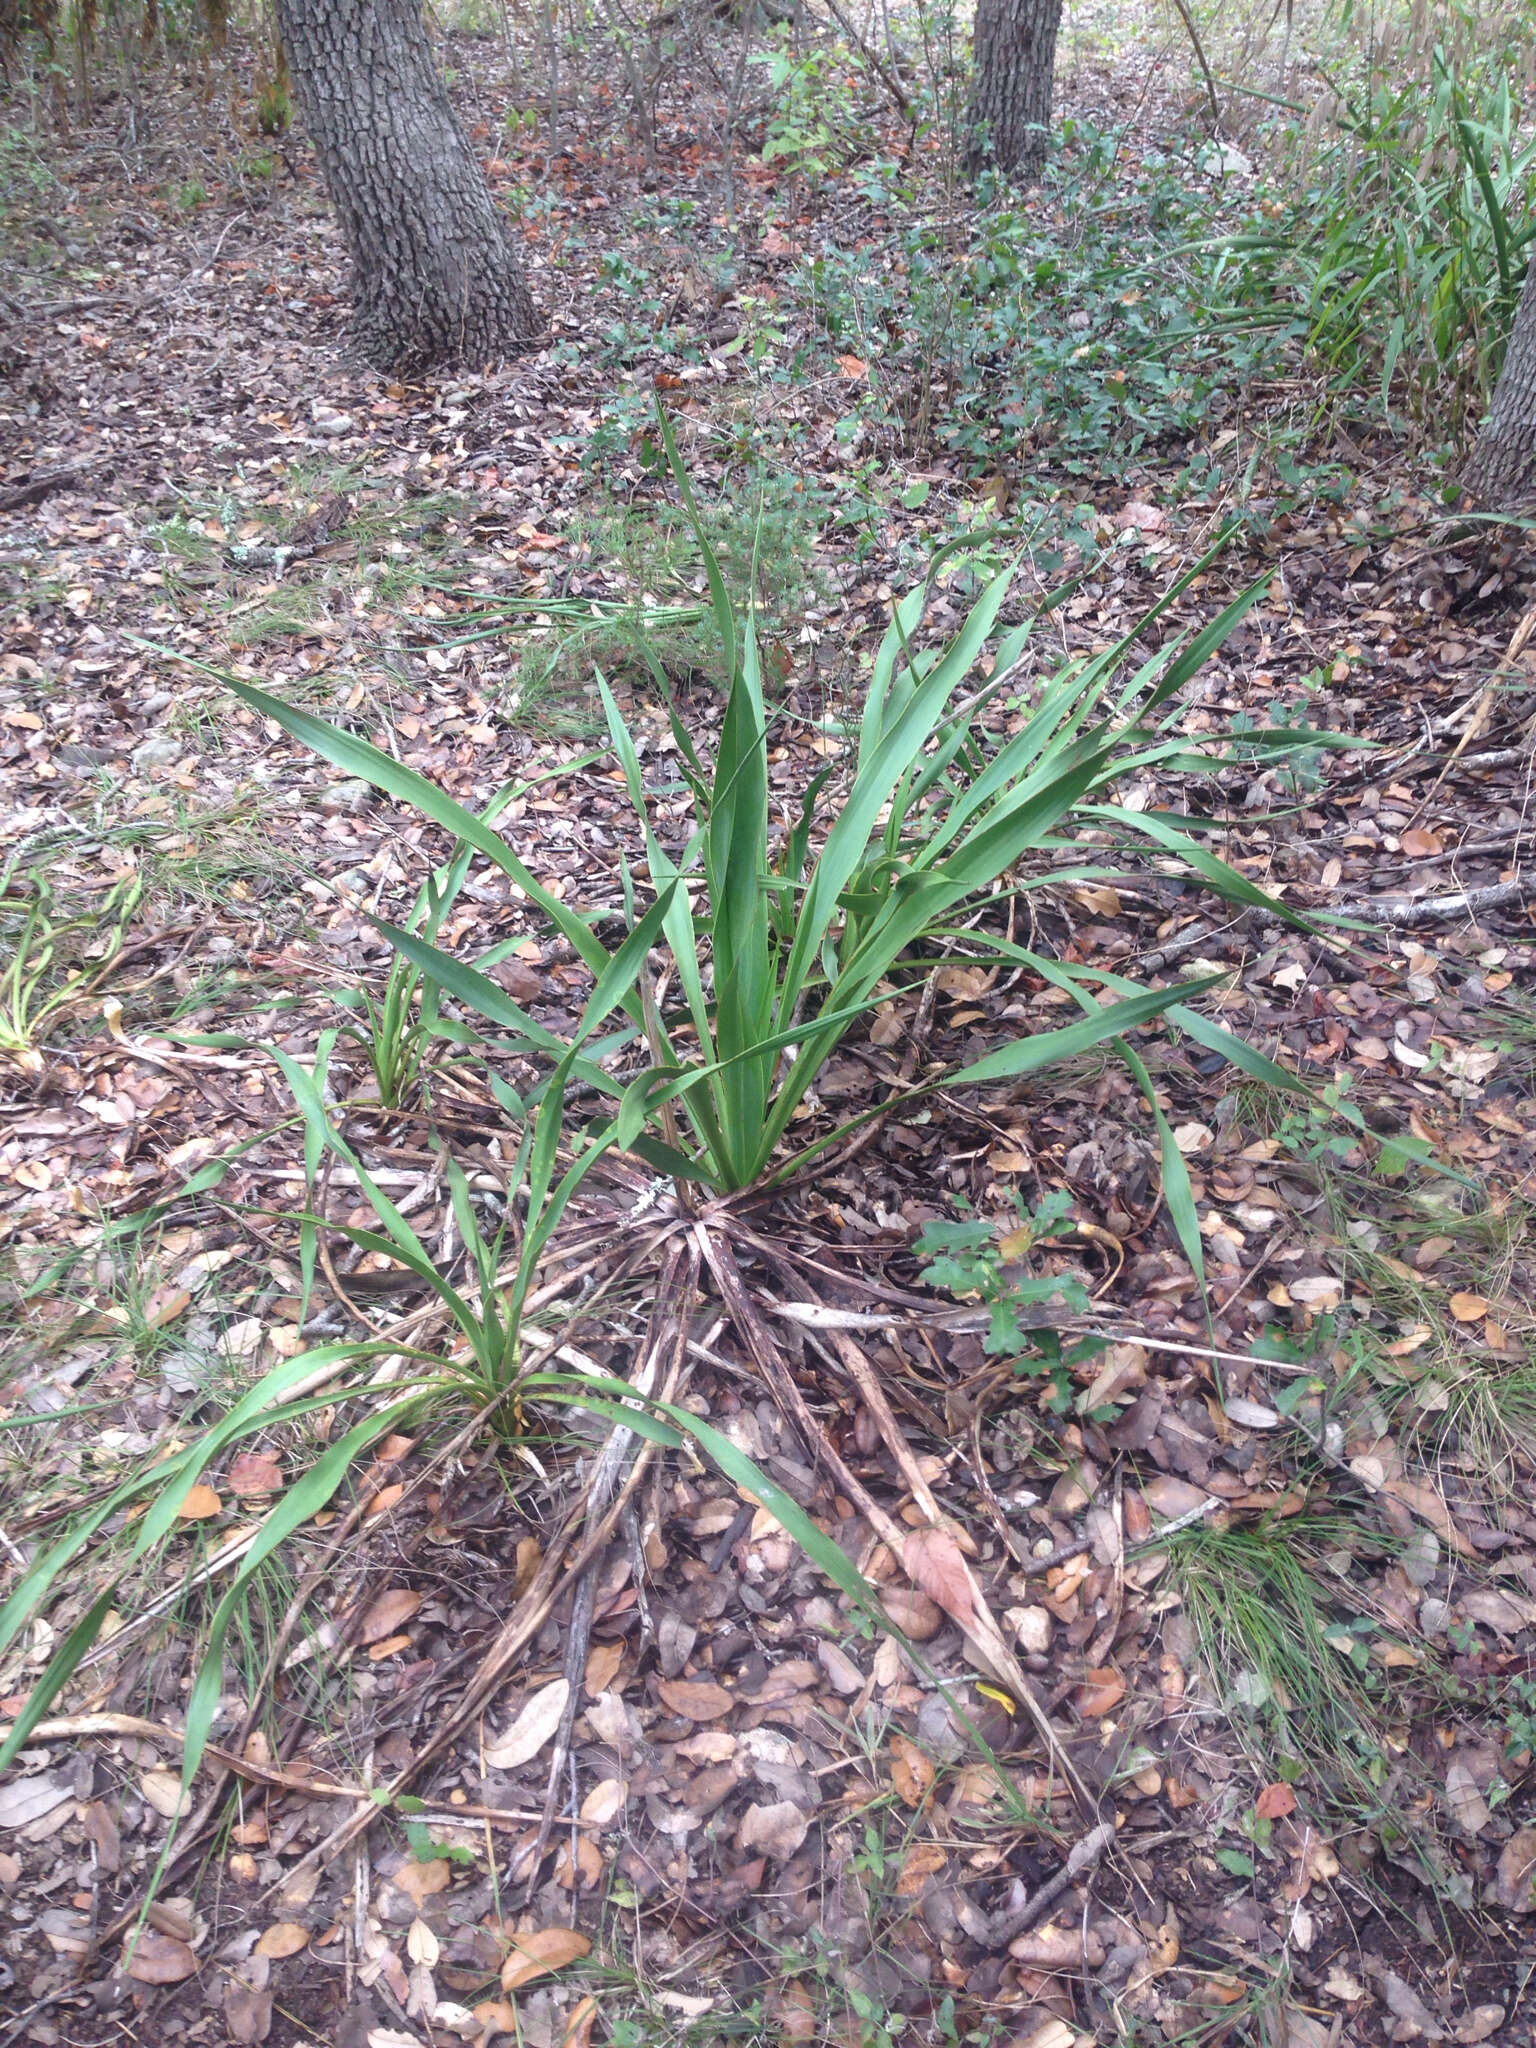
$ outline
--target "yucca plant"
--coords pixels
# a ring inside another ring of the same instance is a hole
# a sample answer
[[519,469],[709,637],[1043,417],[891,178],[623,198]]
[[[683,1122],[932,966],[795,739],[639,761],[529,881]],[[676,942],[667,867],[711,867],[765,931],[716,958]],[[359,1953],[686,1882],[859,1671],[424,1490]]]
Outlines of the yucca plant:
[[1524,132],[1521,108],[1499,66],[1460,67],[1443,49],[1434,52],[1429,80],[1390,84],[1373,76],[1359,92],[1341,92],[1337,137],[1325,150],[1302,191],[1274,222],[1214,243],[1240,306],[1223,314],[1235,327],[1286,323],[1341,397],[1375,388],[1383,412],[1402,404],[1420,421],[1439,422],[1486,402],[1497,380],[1536,226],[1527,207],[1536,146]]
[[[1157,727],[1156,718],[1259,598],[1256,586],[1195,636],[1127,670],[1136,638],[1188,587],[1188,576],[1116,646],[1039,682],[1021,729],[994,746],[983,715],[1006,690],[1019,690],[1030,623],[1002,634],[988,682],[965,691],[994,637],[1013,571],[990,577],[953,640],[931,651],[916,644],[934,579],[962,544],[940,550],[927,583],[900,603],[874,665],[844,788],[829,769],[815,778],[796,820],[775,842],[768,762],[770,725],[752,613],[739,623],[669,429],[663,433],[682,498],[695,524],[730,686],[714,761],[707,766],[674,706],[671,720],[696,807],[697,827],[680,855],[669,855],[651,825],[637,749],[612,691],[598,678],[612,745],[625,777],[644,847],[644,877],[621,873],[630,924],[642,889],[667,906],[660,923],[675,1003],[659,1000],[643,956],[627,989],[612,982],[616,959],[586,917],[544,888],[500,835],[418,774],[362,740],[238,680],[230,684],[246,702],[345,771],[411,803],[511,876],[616,996],[629,1028],[580,1056],[580,1076],[615,1103],[603,1134],[667,1172],[729,1195],[786,1172],[842,1135],[831,1129],[789,1155],[780,1149],[827,1061],[859,1018],[931,967],[939,949],[998,890],[1105,876],[1102,865],[1058,866],[1074,813],[1152,841],[1234,902],[1278,907],[1171,819],[1119,810],[1109,799],[1120,777],[1189,760],[1190,743]],[[972,956],[1019,961],[1076,993],[1086,1013],[1077,1024],[1020,1038],[944,1080],[943,1086],[1020,1076],[1173,1012],[1210,983],[1131,993],[1105,1005],[1052,961],[967,930]],[[382,925],[402,954],[440,989],[532,1050],[559,1058],[567,1051],[478,968],[445,953],[422,934]],[[1206,1023],[1228,1055],[1284,1083],[1280,1070]],[[1244,743],[1274,753],[1294,743],[1293,735],[1253,734]],[[648,1055],[634,1072],[634,1042]]]

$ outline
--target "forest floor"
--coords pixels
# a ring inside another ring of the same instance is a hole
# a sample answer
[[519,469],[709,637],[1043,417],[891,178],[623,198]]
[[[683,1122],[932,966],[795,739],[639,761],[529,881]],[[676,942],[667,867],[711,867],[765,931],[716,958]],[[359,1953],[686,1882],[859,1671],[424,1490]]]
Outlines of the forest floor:
[[[341,718],[476,808],[510,777],[545,776],[506,816],[519,854],[570,903],[616,904],[619,856],[638,847],[621,780],[594,748],[593,664],[612,676],[674,822],[687,800],[637,645],[644,599],[675,608],[650,635],[704,742],[721,712],[691,541],[655,464],[653,394],[665,397],[730,573],[757,577],[779,720],[774,789],[788,811],[839,739],[891,607],[941,541],[1008,516],[1028,541],[1017,605],[1072,577],[1040,663],[1113,644],[1236,521],[1236,533],[1158,631],[1198,624],[1259,578],[1266,595],[1186,693],[1190,735],[1290,721],[1373,745],[1146,781],[1138,797],[1217,816],[1216,848],[1295,912],[1364,909],[1364,923],[1309,931],[1223,906],[1149,860],[1117,884],[1050,883],[1029,893],[1036,948],[1145,979],[1221,970],[1220,1016],[1318,1091],[1304,1103],[1154,1030],[1143,1041],[1200,1210],[1204,1290],[1166,1217],[1155,1127],[1125,1074],[1096,1056],[882,1126],[870,1147],[753,1209],[755,1288],[890,1314],[855,1326],[925,1483],[959,1526],[1085,1800],[940,1603],[902,1587],[894,1559],[762,1386],[738,1326],[702,1294],[690,1323],[688,1397],[891,1589],[908,1640],[872,1635],[748,1491],[684,1453],[658,1457],[598,1575],[571,1759],[540,1841],[572,1619],[569,1585],[471,1724],[419,1765],[579,1504],[592,1443],[558,1406],[475,1432],[451,1405],[416,1420],[258,1578],[226,1647],[233,1798],[184,1823],[147,1924],[138,1912],[182,1799],[179,1734],[212,1603],[257,1516],[378,1396],[342,1398],[212,1468],[153,1584],[125,1581],[98,1646],[0,1791],[0,2042],[650,2043],[1353,2043],[1536,2039],[1536,1317],[1529,1222],[1536,1185],[1536,945],[1522,863],[1531,791],[1535,556],[1503,528],[1448,529],[1428,470],[1380,432],[1319,439],[1314,394],[1290,371],[1139,447],[1023,389],[1008,436],[988,440],[1009,354],[952,370],[956,294],[926,271],[934,221],[963,246],[959,204],[878,107],[861,116],[898,175],[853,164],[810,181],[721,144],[717,98],[672,87],[649,166],[601,95],[567,116],[561,154],[519,126],[498,42],[463,40],[455,86],[523,233],[551,345],[494,373],[397,383],[347,360],[342,253],[306,148],[224,119],[225,74],[107,90],[66,135],[7,129],[1,423],[0,1218],[8,1302],[0,1417],[6,1590],[60,1529],[304,1344],[425,1324],[415,1277],[333,1232],[300,1330],[304,1137],[277,1063],[340,1023],[329,1083],[350,1142],[431,1245],[454,1245],[444,1143],[485,1190],[504,1184],[504,1113],[467,1064],[383,1113],[346,990],[381,988],[390,957],[368,914],[402,917],[443,843],[406,809],[326,768],[232,698],[223,672]],[[1068,66],[1077,178],[1132,248],[1159,193],[1241,207],[1247,171],[1210,157],[1141,54]],[[924,1286],[913,1238],[967,1212],[1055,1217],[1030,1256],[1091,1293],[1094,1314],[1011,1363],[984,1350],[980,1319]],[[1051,1012],[1054,989],[958,962],[848,1045],[822,1081],[818,1117],[855,1112],[915,1061],[971,1056]],[[503,985],[553,1031],[573,1026],[588,982],[572,955],[495,873],[474,877],[443,939],[473,957],[504,939]],[[922,1520],[890,1427],[859,1397],[844,1348],[790,1322],[794,1374],[826,1438],[898,1522]],[[563,1356],[629,1378],[647,1336],[648,1282],[634,1261],[597,1305],[562,1311]],[[94,1562],[5,1653],[0,1713],[11,1715],[99,1586]],[[647,1184],[619,1162],[573,1221],[566,1263],[639,1238]],[[1021,204],[1069,265],[1089,234],[1055,182]],[[369,1220],[340,1168],[311,1197],[338,1224]],[[1097,305],[1051,359],[1062,408]],[[310,1854],[360,1807],[373,1825],[328,1859]],[[1083,1842],[1070,1882],[1029,1925],[1024,1910]],[[965,565],[934,594],[940,628],[964,600]],[[298,1637],[280,1623],[301,1581],[312,1594]]]

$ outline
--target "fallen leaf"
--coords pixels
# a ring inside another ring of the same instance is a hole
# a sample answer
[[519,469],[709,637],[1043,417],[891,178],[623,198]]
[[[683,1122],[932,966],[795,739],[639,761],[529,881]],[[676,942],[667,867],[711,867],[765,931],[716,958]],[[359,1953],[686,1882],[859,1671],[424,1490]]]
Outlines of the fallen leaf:
[[283,1483],[281,1467],[275,1453],[269,1451],[241,1452],[232,1460],[225,1477],[225,1483],[231,1493],[242,1499],[262,1496],[279,1490]]
[[590,2048],[591,2038],[600,2009],[597,2000],[589,1995],[581,2000],[568,2017],[559,2048]]
[[733,1695],[717,1683],[705,1680],[692,1681],[659,1679],[656,1688],[659,1696],[670,1712],[679,1717],[697,1722],[705,1722],[719,1718],[729,1712],[736,1703]]
[[131,1934],[126,1944],[127,1974],[133,1981],[153,1985],[176,1984],[195,1974],[198,1966],[196,1955],[186,1943],[150,1930],[143,1933],[135,1944]]
[[267,2039],[271,2028],[273,2005],[271,1993],[233,1979],[226,1984],[223,2005],[225,2025],[231,2040],[242,2048],[253,2048]]
[[908,1805],[915,1808],[923,1802],[935,1779],[935,1766],[923,1751],[902,1734],[896,1733],[891,1740],[892,1770],[892,1783],[899,1797]]
[[204,1520],[218,1516],[223,1511],[223,1505],[220,1497],[213,1487],[205,1483],[199,1483],[189,1489],[178,1510],[179,1519],[189,1521]]
[[501,1737],[485,1746],[485,1761],[492,1768],[514,1769],[528,1762],[539,1753],[555,1734],[566,1708],[570,1691],[569,1682],[563,1677],[549,1683],[530,1695]]
[[611,1689],[623,1660],[623,1644],[617,1642],[595,1644],[587,1656],[584,1675],[584,1690],[594,1697]]
[[617,1779],[604,1779],[595,1784],[583,1798],[580,1809],[580,1819],[595,1826],[605,1826],[622,1812],[625,1802],[625,1790],[622,1782]]
[[902,1545],[902,1566],[915,1586],[964,1627],[972,1627],[976,1618],[974,1589],[964,1555],[953,1535],[943,1528],[926,1527],[913,1530]]
[[1468,1835],[1476,1835],[1493,1822],[1493,1815],[1468,1764],[1459,1757],[1450,1762],[1446,1775],[1445,1803],[1456,1827]]
[[280,1921],[267,1927],[256,1943],[256,1952],[272,1959],[283,1959],[298,1953],[308,1946],[312,1931],[300,1922]]
[[1085,1932],[1080,1926],[1062,1927],[1051,1923],[1017,1937],[1009,1943],[1009,1954],[1029,1968],[1044,1971],[1067,1970],[1080,1972],[1085,1967],[1096,1968],[1103,1964],[1106,1952],[1101,1938],[1093,1931]]
[[748,1805],[740,1824],[738,1840],[745,1855],[761,1852],[779,1862],[788,1861],[801,1847],[809,1828],[810,1817],[804,1810],[790,1801]]
[[385,1590],[371,1603],[362,1616],[356,1639],[361,1646],[370,1645],[396,1633],[420,1608],[422,1597],[418,1592],[402,1587]]
[[1123,1675],[1109,1666],[1088,1671],[1083,1684],[1078,1687],[1074,1701],[1078,1713],[1085,1719],[1101,1718],[1111,1712],[1125,1696],[1127,1685]]
[[62,1771],[14,1779],[0,1787],[0,1827],[17,1829],[51,1812],[64,1802],[75,1798],[72,1776]]
[[1344,1296],[1344,1282],[1334,1275],[1314,1275],[1295,1279],[1287,1283],[1291,1300],[1317,1313],[1325,1313],[1339,1306]]
[[861,381],[868,377],[868,365],[863,360],[851,354],[837,356],[835,360],[844,377],[853,381]]
[[1450,1297],[1449,1308],[1452,1316],[1457,1322],[1468,1323],[1478,1321],[1487,1315],[1489,1304],[1485,1298],[1471,1292],[1458,1292]]
[[916,1588],[892,1585],[881,1588],[881,1603],[892,1624],[911,1641],[917,1643],[931,1640],[944,1625],[944,1611],[928,1594]]
[[584,1957],[590,1952],[592,1944],[587,1936],[569,1927],[551,1926],[533,1932],[514,1936],[512,1950],[501,1968],[502,1989],[510,1992]]
[[166,1769],[152,1769],[143,1773],[140,1779],[140,1788],[147,1803],[165,1819],[182,1818],[191,1810],[192,1800],[190,1790],[184,1788],[179,1773]]
[[427,1862],[407,1861],[396,1870],[391,1881],[419,1906],[428,1898],[446,1889],[451,1881],[451,1869],[447,1858],[438,1858]]
[[1494,1888],[1499,1903],[1508,1911],[1519,1913],[1536,1912],[1536,1826],[1527,1826],[1518,1830],[1503,1847],[1496,1870]]
[[430,1970],[436,1967],[440,1954],[440,1946],[437,1936],[424,1920],[418,1917],[407,1930],[406,1941],[406,1951],[412,1963]]
[[1442,840],[1434,832],[1420,828],[1409,828],[1401,834],[1400,844],[1403,851],[1414,858],[1427,858],[1440,854],[1444,849]]
[[1285,1782],[1274,1782],[1265,1786],[1258,1797],[1255,1810],[1259,1819],[1272,1821],[1289,1815],[1297,1809],[1297,1799],[1293,1787]]

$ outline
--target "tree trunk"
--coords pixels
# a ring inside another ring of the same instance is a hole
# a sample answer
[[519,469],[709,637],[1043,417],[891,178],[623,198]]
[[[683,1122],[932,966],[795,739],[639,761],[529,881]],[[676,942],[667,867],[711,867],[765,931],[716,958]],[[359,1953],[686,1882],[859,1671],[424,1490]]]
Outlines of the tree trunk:
[[974,79],[967,126],[966,167],[972,174],[990,165],[1008,173],[1029,175],[1044,162],[1051,121],[1055,51],[1063,0],[977,0],[974,35]]
[[296,94],[352,258],[353,329],[366,359],[381,369],[410,371],[456,362],[482,366],[535,345],[542,327],[504,222],[450,101],[423,24],[420,0],[277,0],[278,27],[291,66]]
[[1509,345],[1493,400],[1461,480],[1466,495],[1492,510],[1525,514],[1536,510],[1536,263],[1534,259],[1527,273]]

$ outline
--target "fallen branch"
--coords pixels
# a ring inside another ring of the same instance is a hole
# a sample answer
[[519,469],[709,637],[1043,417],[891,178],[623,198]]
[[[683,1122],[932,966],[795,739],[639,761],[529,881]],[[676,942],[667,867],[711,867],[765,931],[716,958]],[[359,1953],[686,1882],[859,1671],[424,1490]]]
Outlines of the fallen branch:
[[1370,923],[1397,928],[1421,924],[1450,922],[1524,900],[1536,891],[1536,877],[1526,877],[1439,897],[1369,900],[1344,906],[1343,914]]
[[1106,1820],[1075,1844],[1061,1870],[1019,1908],[1002,1914],[992,1923],[989,1938],[992,1946],[1001,1948],[1038,1923],[1061,1896],[1083,1872],[1097,1864],[1115,1837],[1115,1824]]

